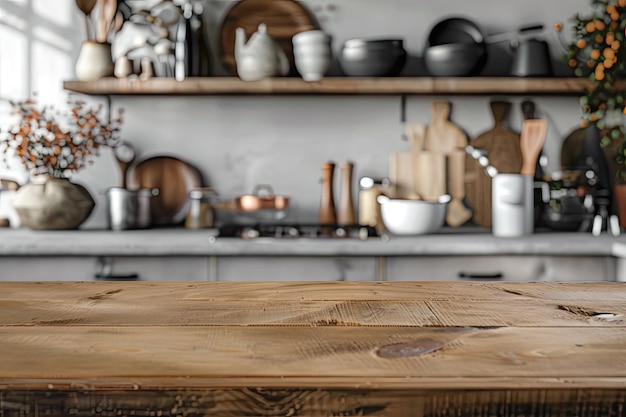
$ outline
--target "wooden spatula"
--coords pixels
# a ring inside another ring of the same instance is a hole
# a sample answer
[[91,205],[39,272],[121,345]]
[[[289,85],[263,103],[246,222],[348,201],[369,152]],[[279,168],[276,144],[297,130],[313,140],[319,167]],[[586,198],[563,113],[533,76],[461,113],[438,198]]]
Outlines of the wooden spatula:
[[520,144],[522,156],[522,163],[521,174],[524,175],[534,176],[536,167],[537,159],[544,145],[547,129],[547,124],[546,120],[535,119],[524,121],[520,139]]

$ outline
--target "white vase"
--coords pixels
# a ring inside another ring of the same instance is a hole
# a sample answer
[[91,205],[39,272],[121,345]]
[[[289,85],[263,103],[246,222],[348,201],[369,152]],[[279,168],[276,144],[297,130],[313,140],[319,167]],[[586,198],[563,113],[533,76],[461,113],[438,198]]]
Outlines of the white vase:
[[111,45],[108,43],[101,43],[93,41],[85,41],[81,46],[75,69],[77,78],[81,81],[93,81],[104,77],[113,76],[114,68],[111,52]]

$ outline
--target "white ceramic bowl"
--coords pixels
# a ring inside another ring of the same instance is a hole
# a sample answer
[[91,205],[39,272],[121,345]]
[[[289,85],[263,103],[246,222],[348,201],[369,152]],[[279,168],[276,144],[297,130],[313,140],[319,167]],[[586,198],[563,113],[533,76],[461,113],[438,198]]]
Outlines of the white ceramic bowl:
[[317,81],[322,80],[329,68],[331,63],[330,57],[310,55],[303,56],[295,55],[295,64],[298,71],[305,81]]
[[304,31],[294,35],[292,41],[294,45],[298,44],[311,43],[324,43],[328,44],[330,41],[330,36],[325,33],[321,30],[311,30],[309,31]]
[[444,225],[447,207],[450,200],[450,195],[444,195],[440,196],[437,202],[432,202],[416,200],[392,199],[382,195],[378,197],[378,202],[380,203],[383,222],[388,231],[396,235],[417,235],[433,233],[437,231]]

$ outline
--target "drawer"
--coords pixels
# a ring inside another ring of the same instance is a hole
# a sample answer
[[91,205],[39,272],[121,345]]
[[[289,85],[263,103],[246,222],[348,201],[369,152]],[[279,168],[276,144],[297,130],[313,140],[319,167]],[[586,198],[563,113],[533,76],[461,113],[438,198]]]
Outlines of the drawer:
[[0,257],[0,281],[77,281],[108,280],[112,278],[96,277],[97,274],[116,277],[127,280],[156,281],[205,281],[209,279],[209,257],[60,257],[41,257]]
[[616,277],[616,262],[613,257],[603,256],[510,256],[445,256],[419,257],[389,257],[386,261],[385,279],[393,281],[420,281],[431,280],[440,281],[473,280],[537,281],[614,281]]
[[375,280],[377,263],[374,257],[354,257],[220,257],[217,261],[217,280],[222,281],[368,281]]

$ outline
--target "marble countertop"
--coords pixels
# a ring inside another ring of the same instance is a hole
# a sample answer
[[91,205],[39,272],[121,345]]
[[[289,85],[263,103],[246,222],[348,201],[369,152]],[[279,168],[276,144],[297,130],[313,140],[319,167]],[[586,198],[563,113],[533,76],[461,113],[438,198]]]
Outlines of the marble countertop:
[[626,235],[613,237],[605,233],[598,238],[586,233],[538,233],[521,238],[496,238],[486,230],[467,230],[451,229],[437,234],[409,237],[370,238],[364,241],[356,239],[301,238],[293,239],[260,238],[253,240],[244,240],[235,238],[217,237],[214,230],[191,231],[184,229],[158,229],[116,232],[108,230],[50,231],[34,231],[26,229],[0,229],[0,256],[215,256],[219,255],[228,256],[262,255],[273,256],[389,256],[450,255],[577,255],[626,257]]

